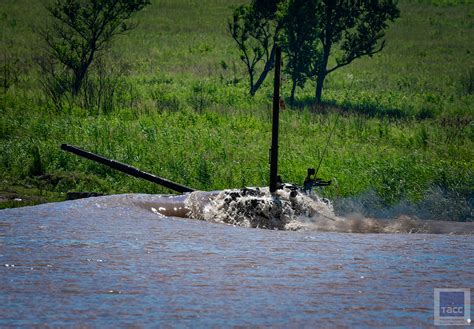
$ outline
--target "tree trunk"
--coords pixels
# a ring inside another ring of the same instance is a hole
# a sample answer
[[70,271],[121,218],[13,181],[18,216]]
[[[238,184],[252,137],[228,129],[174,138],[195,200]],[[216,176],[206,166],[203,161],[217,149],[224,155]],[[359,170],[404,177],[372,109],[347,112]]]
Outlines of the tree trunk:
[[294,104],[295,92],[297,84],[295,79],[293,79],[292,84],[292,86],[290,98],[290,103],[292,107]]
[[89,66],[91,65],[94,58],[94,53],[97,49],[95,47],[91,47],[90,51],[89,49],[90,54],[86,58],[82,58],[80,65],[81,66],[77,68],[77,74],[75,69],[75,73],[72,92],[74,96],[77,96],[82,86],[83,81],[86,76]]
[[269,59],[266,63],[264,68],[259,78],[255,84],[251,87],[250,94],[253,96],[260,87],[263,82],[270,71],[273,67],[275,59],[275,56],[276,44],[274,44],[271,51]]
[[316,102],[319,103],[321,102],[323,87],[324,81],[327,75],[327,67],[331,46],[331,44],[328,40],[323,50],[323,56],[322,61],[320,65],[319,71],[317,75],[316,92]]
[[72,92],[73,96],[77,96],[78,95],[83,84],[83,82],[86,76],[88,68],[90,64],[91,63],[87,63],[85,64],[81,64],[81,66],[74,75],[74,79],[72,87]]
[[249,92],[251,96],[254,96],[255,93],[254,88],[254,78],[253,73],[250,69],[249,72],[249,78],[250,88]]
[[317,103],[321,103],[322,92],[323,88],[324,81],[326,76],[326,72],[324,71],[322,72],[320,72],[317,77],[316,90],[316,101]]

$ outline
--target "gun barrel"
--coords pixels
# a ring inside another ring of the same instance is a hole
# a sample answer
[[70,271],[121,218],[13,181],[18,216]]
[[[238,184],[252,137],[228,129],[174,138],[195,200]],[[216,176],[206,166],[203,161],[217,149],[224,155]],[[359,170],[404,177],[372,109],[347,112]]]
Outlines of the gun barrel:
[[171,181],[146,172],[140,170],[134,167],[114,160],[108,159],[104,157],[81,149],[71,145],[66,144],[62,144],[61,149],[91,160],[108,166],[112,168],[127,174],[135,177],[144,179],[175,191],[180,193],[191,192],[196,191],[191,188]]

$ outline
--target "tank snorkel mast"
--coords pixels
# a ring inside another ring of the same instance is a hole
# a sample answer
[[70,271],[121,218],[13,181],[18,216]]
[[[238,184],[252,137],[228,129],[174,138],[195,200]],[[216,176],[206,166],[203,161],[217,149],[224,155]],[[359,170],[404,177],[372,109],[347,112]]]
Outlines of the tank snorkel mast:
[[[281,178],[278,174],[278,149],[279,127],[280,96],[281,68],[281,47],[277,45],[275,55],[274,86],[272,119],[272,138],[270,152],[270,192],[273,193],[278,189],[282,188],[283,184]],[[316,177],[324,156],[323,156],[316,171],[314,168],[308,168],[307,175],[304,181],[303,187],[303,191],[307,193],[311,192],[312,188],[318,186],[327,186],[331,184],[331,181],[325,181]],[[330,135],[331,137],[334,130],[334,127]],[[326,144],[325,153],[328,146]],[[329,144],[330,136],[329,138],[328,142]]]
[[280,83],[281,61],[281,46],[276,46],[275,61],[274,86],[273,104],[272,127],[272,141],[270,151],[270,192],[273,193],[279,188],[281,184],[281,180],[278,175],[278,145],[279,123],[280,95]]

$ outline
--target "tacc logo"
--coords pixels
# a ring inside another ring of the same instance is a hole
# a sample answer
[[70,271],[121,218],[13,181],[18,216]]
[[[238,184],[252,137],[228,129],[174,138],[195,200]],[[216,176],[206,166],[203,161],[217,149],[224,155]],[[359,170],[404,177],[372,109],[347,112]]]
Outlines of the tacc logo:
[[466,288],[434,288],[434,319],[435,325],[465,325],[471,323],[470,314],[470,289]]

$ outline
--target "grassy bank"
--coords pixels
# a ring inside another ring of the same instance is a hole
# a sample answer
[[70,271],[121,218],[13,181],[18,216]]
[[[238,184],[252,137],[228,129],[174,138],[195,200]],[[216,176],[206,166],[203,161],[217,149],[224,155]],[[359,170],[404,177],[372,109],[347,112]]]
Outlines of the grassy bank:
[[[11,193],[21,185],[22,194],[47,195],[39,201],[62,198],[67,191],[168,193],[168,191],[58,150],[61,143],[73,144],[196,188],[207,190],[247,186],[262,186],[268,183],[268,150],[270,142],[270,111],[272,90],[270,79],[253,99],[247,95],[247,81],[236,49],[226,31],[226,21],[231,11],[230,7],[243,1],[156,1],[137,17],[140,24],[137,29],[117,39],[101,64],[107,75],[103,97],[80,106],[66,103],[59,110],[43,96],[34,59],[37,55],[39,42],[31,27],[41,25],[45,12],[35,1],[2,1],[2,65],[15,74],[9,78],[10,86],[0,92],[0,188]],[[280,173],[285,181],[301,183],[308,167],[317,166],[328,136],[336,120],[337,126],[319,175],[335,182],[322,193],[332,199],[372,195],[376,197],[375,207],[394,206],[402,201],[421,204],[431,197],[435,191],[444,198],[465,204],[465,210],[452,219],[471,220],[474,189],[474,97],[472,88],[474,61],[474,5],[454,2],[405,1],[400,3],[401,18],[388,29],[386,50],[372,58],[362,59],[328,77],[322,106],[311,105],[315,86],[309,83],[297,92],[298,106],[281,111]],[[283,95],[289,95],[290,81],[284,78]],[[25,10],[33,5],[36,10]]]

